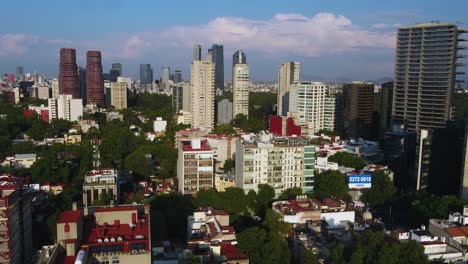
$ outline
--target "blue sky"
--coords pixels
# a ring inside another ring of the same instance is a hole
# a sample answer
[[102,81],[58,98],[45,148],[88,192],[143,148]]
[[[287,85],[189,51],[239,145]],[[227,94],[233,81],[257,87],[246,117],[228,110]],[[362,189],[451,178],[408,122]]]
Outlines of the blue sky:
[[188,79],[191,56],[191,45],[201,43],[205,51],[213,43],[225,44],[226,79],[230,78],[231,53],[238,48],[246,51],[253,80],[276,80],[278,65],[281,61],[292,60],[301,62],[301,79],[319,80],[354,79],[376,79],[393,75],[395,32],[398,25],[409,25],[422,21],[461,22],[460,26],[468,28],[468,1],[462,0],[263,0],[246,1],[200,0],[163,1],[145,0],[82,0],[78,1],[58,0],[20,0],[3,2],[0,32],[0,73],[13,73],[16,65],[23,65],[26,72],[38,71],[53,77],[57,75],[59,47],[72,47],[77,49],[78,64],[84,67],[86,50],[102,50],[104,69],[107,70],[112,62],[123,62],[124,75],[137,77],[140,63],[152,63],[156,76],[160,76],[160,67],[165,64],[170,65],[172,71],[179,68]]

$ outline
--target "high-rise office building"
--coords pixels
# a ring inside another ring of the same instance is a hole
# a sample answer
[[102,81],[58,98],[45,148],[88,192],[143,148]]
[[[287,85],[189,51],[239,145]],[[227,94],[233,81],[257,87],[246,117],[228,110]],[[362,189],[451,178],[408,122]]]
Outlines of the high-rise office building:
[[453,95],[456,82],[457,66],[464,65],[456,60],[463,55],[457,54],[460,48],[458,44],[460,34],[468,31],[459,28],[453,24],[444,24],[436,22],[418,23],[414,26],[398,28],[397,38],[396,59],[395,65],[393,106],[392,115],[395,122],[404,123],[407,128],[418,132],[422,129],[429,130],[446,126],[447,121],[453,118]]
[[127,83],[123,82],[113,82],[112,84],[111,82],[110,97],[110,105],[114,106],[116,108],[115,109],[119,110],[127,108]]
[[215,68],[213,62],[201,61],[193,61],[191,65],[191,76],[190,85],[191,103],[192,123],[193,128],[214,128],[215,106]]
[[228,100],[230,99],[223,99],[217,103],[217,124],[229,124],[231,121],[233,117],[233,103]]
[[249,111],[249,88],[250,84],[249,79],[249,68],[247,64],[235,64],[233,67],[233,110],[232,112],[234,117],[238,115],[238,114],[242,114],[248,117]]
[[101,51],[88,51],[87,54],[86,78],[87,98],[87,104],[93,104],[99,106],[104,106],[104,84],[102,67],[101,60]]
[[174,83],[179,83],[183,81],[182,76],[181,70],[175,70],[174,75]]
[[393,94],[394,81],[393,83],[393,81],[391,82],[387,82],[381,85],[380,96],[380,107],[379,112],[380,114],[379,119],[380,117],[379,124],[379,135],[382,136],[392,127],[391,121],[392,119]]
[[247,64],[246,55],[242,50],[237,50],[233,55],[233,59],[232,64],[233,68],[235,64]]
[[223,91],[224,89],[224,52],[223,45],[215,44],[213,44],[212,49],[212,62],[214,63],[215,69],[215,88]]
[[59,94],[68,94],[73,96],[73,98],[81,98],[77,68],[76,59],[76,53],[75,49],[67,48],[61,48],[60,51],[59,77]]
[[120,63],[113,63],[112,66],[111,70],[112,68],[112,70],[116,70],[118,71],[118,75],[117,77],[123,76],[122,68],[122,64]]
[[151,64],[140,64],[140,84],[144,85],[149,84],[151,84],[153,81],[153,70],[151,66]]
[[193,59],[194,61],[198,61],[201,60],[201,55],[202,49],[201,45],[197,44],[195,44],[193,48]]
[[289,110],[286,112],[300,113],[301,121],[308,122],[309,134],[315,133],[324,128],[325,104],[326,95],[330,85],[320,82],[309,82],[301,81],[290,85],[289,97]]
[[169,81],[170,77],[170,67],[167,65],[165,65],[161,67],[161,82],[163,83],[167,83]]
[[344,84],[343,88],[344,110],[344,125],[348,135],[353,138],[362,137],[369,137],[373,119],[374,95],[374,84],[360,81],[355,81],[350,83]]
[[18,81],[22,81],[23,79],[24,74],[23,70],[23,66],[17,66],[16,69],[16,80]]
[[79,83],[80,95],[83,100],[82,99],[83,104],[86,104],[87,102],[87,94],[86,96],[87,91],[86,86],[86,69],[82,68],[83,67],[78,67],[78,73]]
[[212,62],[213,60],[213,58],[212,49],[208,49],[206,54],[205,57],[205,61]]
[[299,80],[300,64],[297,62],[282,62],[279,68],[278,80],[277,103],[277,115],[282,116],[286,116],[289,109],[289,97],[290,85]]

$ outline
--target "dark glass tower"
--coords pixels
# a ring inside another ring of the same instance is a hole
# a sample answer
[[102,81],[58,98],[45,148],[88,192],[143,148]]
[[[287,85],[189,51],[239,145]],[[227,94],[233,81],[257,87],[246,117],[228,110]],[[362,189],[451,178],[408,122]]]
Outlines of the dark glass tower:
[[87,94],[86,87],[86,69],[79,67],[78,69],[79,85],[81,98],[83,99],[83,104],[86,104],[87,100],[86,92]]
[[76,59],[76,53],[75,49],[66,48],[62,48],[60,51],[59,77],[59,94],[67,94],[72,95],[73,98],[81,98],[79,84],[77,68]]
[[233,66],[236,64],[247,64],[246,55],[242,50],[237,50],[233,55],[232,67]]
[[101,60],[101,55],[100,51],[88,51],[87,54],[86,80],[87,92],[87,104],[94,104],[98,106],[104,106],[104,84],[102,67]]
[[224,90],[224,56],[223,45],[213,44],[212,49],[212,62],[215,63],[215,88],[217,89]]
[[140,64],[140,82],[142,85],[151,84],[153,81],[153,70],[151,66],[151,64]]
[[174,83],[178,83],[182,81],[182,75],[181,70],[175,70],[174,77]]
[[113,63],[112,66],[111,71],[113,70],[117,70],[118,72],[118,76],[122,76],[122,64],[120,63]]

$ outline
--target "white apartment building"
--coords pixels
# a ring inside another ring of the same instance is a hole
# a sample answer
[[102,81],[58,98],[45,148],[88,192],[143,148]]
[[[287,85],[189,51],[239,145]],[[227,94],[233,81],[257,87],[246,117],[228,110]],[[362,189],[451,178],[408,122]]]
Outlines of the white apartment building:
[[177,168],[178,188],[182,194],[190,194],[194,195],[198,190],[213,188],[214,184],[214,179],[213,158],[214,154],[213,151],[206,140],[195,139],[181,142],[178,152]]
[[191,101],[190,99],[191,106],[192,120],[191,124],[193,128],[207,128],[212,129],[215,124],[215,83],[215,68],[213,62],[203,61],[193,61],[191,65],[191,82],[190,89]]
[[45,100],[50,98],[49,95],[49,93],[50,87],[46,85],[42,85],[37,87],[37,98]]
[[51,81],[52,93],[52,98],[57,98],[59,95],[59,81],[58,79],[54,79]]
[[249,84],[250,86],[249,77],[249,68],[247,64],[234,64],[233,67],[233,118],[239,114],[243,114],[248,117],[249,105]]
[[60,95],[56,98],[48,99],[49,121],[50,123],[54,119],[64,119],[73,122],[78,121],[81,116],[83,116],[83,110],[82,99],[72,99],[72,95]]
[[88,172],[85,177],[83,185],[83,202],[85,206],[91,206],[95,200],[100,199],[101,195],[107,194],[113,196],[117,201],[119,197],[119,175],[117,170],[110,168],[98,168]]
[[[306,138],[286,137],[274,137],[268,134],[264,134],[251,137],[245,136],[236,143],[236,187],[244,189],[246,193],[251,190],[258,191],[258,184],[268,184],[275,189],[275,194],[278,195],[287,188],[298,187],[303,188],[305,192],[309,192],[313,189],[314,157],[314,147],[308,147],[309,142]],[[307,160],[303,159],[307,156]]]
[[301,121],[307,122],[309,127],[309,134],[314,134],[325,127],[325,107],[326,95],[329,88],[327,84],[320,82],[302,82],[297,82],[291,85],[289,96],[289,112],[295,112],[300,113]]
[[167,121],[162,119],[162,117],[156,117],[156,119],[153,123],[153,128],[154,132],[158,133],[163,132],[165,132],[167,125]]
[[336,97],[333,95],[328,95],[325,97],[324,106],[324,116],[323,121],[324,119],[323,129],[330,131],[335,131],[336,126],[335,123],[335,117],[336,101]]
[[299,62],[284,62],[280,64],[278,76],[278,80],[277,103],[277,112],[279,116],[286,116],[289,108],[289,98],[290,86],[294,83],[299,81],[300,66]]
[[112,106],[114,106],[116,110],[126,109],[127,107],[127,85],[129,85],[125,82],[112,82],[111,85],[111,98],[110,102]]

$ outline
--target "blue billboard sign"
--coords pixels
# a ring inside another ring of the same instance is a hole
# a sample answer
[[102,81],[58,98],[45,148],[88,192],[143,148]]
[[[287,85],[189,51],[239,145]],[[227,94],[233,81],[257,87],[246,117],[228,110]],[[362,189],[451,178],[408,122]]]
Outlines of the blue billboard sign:
[[364,189],[371,188],[372,182],[372,175],[370,174],[351,174],[349,175],[348,176],[348,187],[351,189]]

